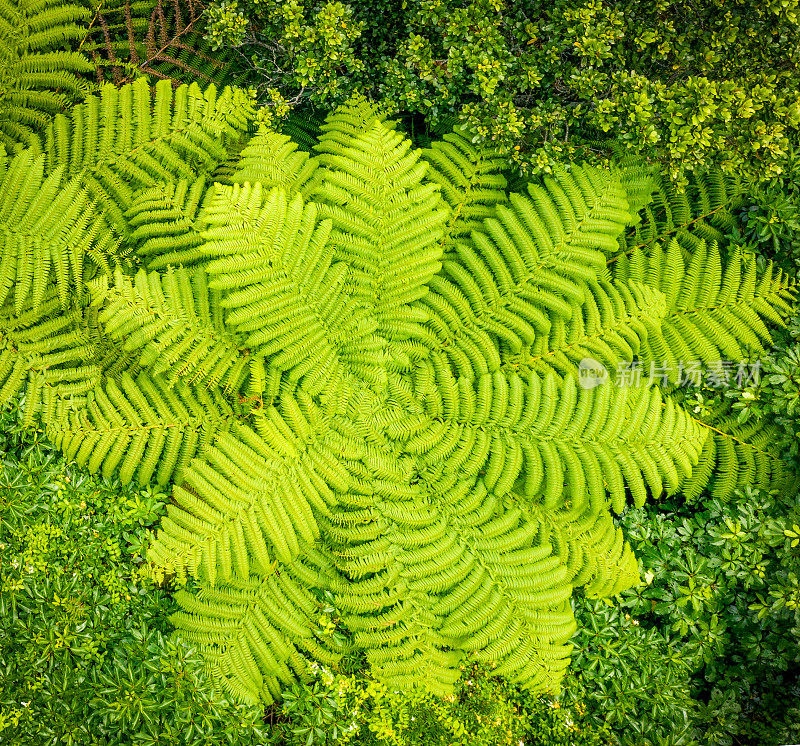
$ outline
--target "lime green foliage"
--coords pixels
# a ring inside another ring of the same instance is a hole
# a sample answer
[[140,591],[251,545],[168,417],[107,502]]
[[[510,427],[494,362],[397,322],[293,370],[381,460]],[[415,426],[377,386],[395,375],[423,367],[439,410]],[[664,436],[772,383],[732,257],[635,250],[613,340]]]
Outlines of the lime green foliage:
[[[393,692],[420,686],[435,694],[451,695],[463,666],[482,660],[499,676],[537,692],[556,692],[569,662],[575,621],[570,598],[577,587],[593,598],[611,597],[639,582],[635,558],[611,515],[655,496],[676,493],[690,479],[702,488],[715,474],[716,452],[706,450],[710,431],[671,393],[655,385],[581,387],[578,362],[589,356],[613,369],[634,356],[646,363],[758,351],[789,310],[794,289],[782,274],[686,231],[683,245],[671,240],[678,227],[654,214],[648,247],[621,253],[651,190],[651,169],[631,161],[605,169],[573,163],[517,192],[509,192],[497,151],[472,144],[462,129],[420,151],[364,99],[329,115],[310,156],[263,127],[247,139],[252,113],[242,92],[158,84],[152,92],[140,81],[90,98],[50,126],[39,143],[46,170],[63,168],[96,198],[103,222],[94,234],[115,239],[106,263],[89,261],[77,246],[73,263],[89,270],[68,277],[83,292],[48,290],[4,307],[0,401],[24,394],[26,422],[38,418],[65,456],[108,478],[172,486],[172,498],[148,557],[166,574],[192,581],[175,596],[182,609],[171,617],[185,639],[200,646],[228,697],[248,703],[271,702],[305,669],[307,658],[334,670],[345,656],[363,655],[372,677]],[[33,279],[53,276],[40,255],[33,254]],[[675,213],[707,208],[702,195]],[[762,474],[768,486],[781,475]]]
[[453,693],[442,699],[420,689],[394,691],[368,677],[335,673],[313,664],[311,681],[294,683],[284,691],[281,713],[289,722],[277,721],[272,737],[283,746],[329,746],[335,744],[365,746],[447,746],[468,741],[476,746],[516,746],[519,742],[555,746],[567,746],[579,738],[582,746],[598,746],[607,742],[608,730],[602,726],[596,728],[583,722],[584,709],[580,704],[571,708],[553,699],[527,697],[506,683],[491,677],[491,668],[474,665],[464,670]]
[[5,409],[0,420],[2,466],[0,470],[0,640],[0,742],[20,746],[99,746],[103,744],[261,744],[260,710],[232,704],[216,689],[198,653],[167,634],[167,617],[173,607],[166,594],[149,579],[144,557],[151,531],[163,513],[167,495],[152,489],[138,490],[87,475],[68,466],[41,438],[41,432],[23,428],[18,408]]
[[296,682],[284,690],[281,708],[273,707],[277,721],[272,730],[274,740],[283,746],[354,744],[361,746],[450,746],[455,743],[473,743],[477,746],[515,746],[519,743],[553,746],[612,746],[655,743],[696,745],[703,729],[699,720],[702,704],[692,697],[689,656],[670,646],[676,636],[655,629],[608,602],[577,599],[579,630],[575,637],[575,664],[567,674],[561,698],[530,694],[492,676],[493,666],[473,665],[463,670],[452,694],[440,699],[419,689],[392,691],[361,672],[351,676],[312,664],[310,680]]
[[1,0],[0,5],[0,142],[9,152],[16,151],[33,142],[34,134],[45,126],[52,115],[65,110],[72,103],[83,98],[92,86],[81,76],[94,68],[84,55],[69,50],[70,46],[76,46],[81,38],[83,25],[89,21],[90,12],[78,3],[65,3],[60,0],[46,0],[34,3],[23,0]]
[[390,111],[419,112],[433,123],[456,112],[478,140],[494,143],[524,168],[547,172],[583,140],[605,135],[637,152],[649,152],[663,162],[671,179],[716,164],[727,170],[763,178],[779,174],[791,144],[797,142],[800,108],[797,68],[800,45],[800,11],[797,0],[769,3],[715,0],[702,3],[630,0],[610,5],[593,0],[520,3],[502,0],[430,0],[338,2],[242,0],[237,4],[214,2],[209,9],[216,21],[208,36],[214,44],[238,43],[266,102],[303,101],[329,108],[356,92],[367,92]]

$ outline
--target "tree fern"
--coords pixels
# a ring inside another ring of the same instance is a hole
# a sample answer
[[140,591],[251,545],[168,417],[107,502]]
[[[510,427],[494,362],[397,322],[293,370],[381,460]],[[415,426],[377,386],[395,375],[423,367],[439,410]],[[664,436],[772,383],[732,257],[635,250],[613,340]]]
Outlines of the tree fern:
[[[0,399],[23,393],[55,442],[75,461],[124,481],[172,483],[174,496],[149,556],[168,571],[192,577],[197,593],[181,592],[175,626],[205,651],[227,693],[244,701],[274,700],[308,657],[335,666],[342,655],[363,653],[377,677],[395,688],[420,683],[439,693],[448,693],[466,660],[493,661],[497,673],[537,691],[555,691],[568,664],[575,623],[569,597],[580,586],[592,597],[609,597],[638,582],[635,559],[612,514],[683,487],[693,494],[709,483],[719,494],[746,481],[774,481],[777,471],[756,454],[764,444],[729,421],[715,426],[693,417],[678,393],[655,386],[582,385],[577,371],[586,356],[613,369],[619,361],[667,361],[760,349],[769,339],[766,326],[787,314],[793,290],[784,278],[736,253],[726,258],[703,236],[649,244],[607,264],[649,193],[649,171],[628,163],[606,170],[572,163],[520,194],[507,194],[494,155],[473,150],[459,132],[421,154],[364,101],[329,116],[311,156],[263,128],[240,147],[249,119],[241,94],[157,85],[152,99],[145,83],[107,90],[55,122],[42,142],[42,177],[7,177],[9,194],[49,194],[61,170],[94,197],[105,221],[97,235],[120,237],[145,267],[100,266],[65,280],[69,302],[62,311],[61,286],[9,295],[1,313]],[[332,594],[344,637],[323,633],[317,596]],[[8,174],[35,168],[36,151],[12,160]]]

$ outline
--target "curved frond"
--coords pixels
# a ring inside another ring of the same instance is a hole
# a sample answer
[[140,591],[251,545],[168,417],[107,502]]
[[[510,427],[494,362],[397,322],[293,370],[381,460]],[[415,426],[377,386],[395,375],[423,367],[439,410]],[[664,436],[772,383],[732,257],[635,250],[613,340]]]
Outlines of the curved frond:
[[653,187],[650,191],[651,198],[636,205],[641,211],[640,218],[635,225],[620,238],[619,253],[627,254],[637,248],[648,252],[650,247],[665,243],[690,231],[696,237],[709,241],[724,242],[726,233],[735,225],[734,212],[743,200],[743,183],[736,178],[714,170],[704,174],[690,173],[688,186],[680,191],[669,178],[652,171]]
[[[777,426],[767,423],[738,423],[736,414],[725,400],[719,400],[713,407],[709,415],[698,422],[709,433],[702,450],[697,468],[682,487],[682,491],[688,500],[696,500],[705,488],[712,496],[724,501],[731,498],[735,490],[744,488],[748,485],[768,492],[791,493],[797,486],[797,475],[793,474],[789,465],[773,447],[777,434]],[[675,398],[680,399],[680,392],[676,392]]]
[[141,371],[135,379],[125,371],[117,382],[107,379],[86,394],[85,405],[76,411],[62,412],[48,424],[47,434],[56,446],[80,465],[109,477],[118,471],[120,480],[125,484],[135,479],[141,485],[153,480],[162,485],[180,478],[193,459],[204,451],[218,431],[230,429],[236,419],[234,411],[215,389],[208,392],[190,388],[180,381],[171,388],[162,377],[150,377]]
[[134,195],[124,215],[128,231],[128,244],[148,269],[159,270],[171,266],[182,265],[186,267],[199,263],[204,258],[200,247],[203,242],[201,212],[206,196],[211,192],[208,177],[200,176],[194,179],[183,179],[143,189]]
[[298,192],[307,198],[316,185],[315,176],[318,162],[300,149],[287,135],[274,132],[262,125],[260,129],[241,152],[237,167],[227,181],[231,183],[260,182],[263,189],[268,190],[274,187],[282,187],[291,198]]
[[230,330],[242,336],[245,346],[265,359],[266,366],[279,377],[285,374],[290,383],[300,382],[310,392],[317,393],[339,381],[343,375],[353,374],[378,384],[382,380],[383,346],[374,336],[375,324],[367,310],[349,295],[350,270],[343,262],[335,262],[330,219],[322,219],[315,203],[304,203],[300,194],[288,201],[285,191],[277,187],[265,195],[258,181],[255,185],[218,186],[203,216],[207,225],[204,248],[210,289],[223,291],[222,307],[227,310],[226,323]]
[[164,274],[140,270],[133,279],[118,273],[116,285],[103,296],[105,307],[98,317],[107,335],[118,342],[126,352],[139,354],[139,365],[155,376],[163,376],[170,386],[178,380],[207,389],[218,386],[232,392],[239,392],[246,375],[250,357],[239,337],[226,329],[220,292],[209,289],[207,275],[202,268],[191,273],[184,269],[170,269]]
[[203,583],[196,596],[182,590],[175,595],[181,610],[172,615],[171,620],[186,641],[199,647],[208,661],[214,664],[214,672],[223,689],[232,699],[251,703],[270,702],[279,698],[281,686],[306,673],[305,655],[333,666],[344,653],[328,635],[323,634],[318,604],[311,590],[329,585],[335,572],[324,554],[308,546],[299,558],[288,564],[273,567],[268,574],[217,584]]
[[40,148],[46,157],[45,169],[48,174],[61,166],[69,177],[76,177],[92,198],[101,206],[108,224],[121,236],[128,237],[129,229],[122,214],[131,206],[137,190],[185,178],[192,181],[200,174],[208,173],[227,158],[227,145],[238,140],[247,129],[252,116],[252,106],[248,94],[238,89],[226,88],[220,92],[211,84],[204,92],[196,83],[173,90],[170,80],[159,81],[151,92],[147,79],[141,78],[118,89],[112,85],[105,85],[98,96],[89,96],[84,103],[73,107],[69,115],[58,115],[42,136]]
[[324,132],[317,147],[320,168],[317,177],[320,184],[311,196],[318,204],[320,217],[331,221],[334,259],[348,264],[351,274],[349,281],[353,298],[375,311],[381,332],[390,326],[401,307],[424,296],[428,282],[441,267],[442,240],[448,211],[441,203],[437,184],[422,182],[428,167],[403,136],[389,128],[373,114],[361,125],[358,112],[349,115],[347,110],[338,114],[323,128]]
[[427,174],[428,180],[439,184],[443,198],[450,208],[450,214],[442,241],[445,252],[449,252],[455,242],[468,238],[472,230],[481,230],[483,220],[494,215],[494,206],[509,201],[506,192],[507,182],[502,173],[507,160],[485,145],[474,146],[463,128],[459,126],[452,132],[444,135],[442,140],[432,142],[431,147],[422,151],[422,156],[430,165]]
[[425,345],[447,345],[453,366],[463,373],[468,365],[476,376],[497,369],[501,359],[530,347],[548,336],[553,325],[569,320],[587,297],[587,286],[608,279],[603,253],[595,247],[613,243],[631,217],[619,179],[611,173],[575,165],[570,172],[560,172],[541,186],[530,185],[530,198],[511,194],[509,206],[497,205],[495,217],[485,219],[482,232],[472,231],[470,243],[457,243],[451,258],[444,262],[443,271],[429,282],[431,292],[418,303],[429,319],[423,328],[409,324],[391,329],[397,337],[419,337]]
[[61,402],[69,401],[71,407],[80,407],[84,396],[100,382],[103,369],[96,342],[92,337],[87,324],[89,313],[86,308],[72,307],[65,310],[54,290],[50,288],[41,304],[35,310],[30,307],[18,314],[8,305],[0,309],[0,406],[4,406],[24,391],[24,421],[30,424],[39,413],[46,424],[57,419],[56,409]]
[[38,311],[50,286],[56,286],[63,308],[74,301],[80,303],[84,292],[83,277],[85,259],[92,259],[100,267],[106,266],[106,257],[114,251],[113,239],[102,231],[102,221],[76,178],[64,183],[63,169],[58,169],[45,178],[43,171],[45,156],[36,157],[27,149],[12,159],[0,182],[0,306],[12,301],[16,313],[20,314],[29,306]]
[[665,293],[667,309],[659,335],[651,335],[641,358],[669,370],[669,380],[675,381],[689,364],[700,361],[708,365],[718,365],[724,360],[743,361],[753,352],[762,352],[772,339],[766,324],[784,325],[783,319],[791,313],[794,288],[788,277],[770,263],[762,273],[757,270],[755,256],[743,254],[737,246],[725,261],[715,245],[698,240],[691,255],[685,258],[679,242],[674,238],[665,249],[654,245],[647,256],[637,248],[629,256],[621,256],[614,266],[615,278],[619,281],[633,280]]
[[53,116],[85,97],[92,87],[81,75],[93,71],[93,66],[83,54],[69,49],[71,45],[77,46],[82,34],[82,26],[89,21],[90,12],[79,4],[57,0],[40,0],[34,3],[23,0],[1,0],[0,5],[0,76],[2,95],[0,102],[0,144],[13,153],[37,143],[37,136],[48,124]]

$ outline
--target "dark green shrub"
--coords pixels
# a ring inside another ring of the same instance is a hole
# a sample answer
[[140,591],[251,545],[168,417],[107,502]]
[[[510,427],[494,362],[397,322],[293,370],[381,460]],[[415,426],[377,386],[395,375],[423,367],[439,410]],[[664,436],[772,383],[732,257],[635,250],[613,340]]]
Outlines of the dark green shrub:
[[800,711],[796,706],[800,693],[800,549],[796,540],[800,519],[800,498],[747,489],[726,503],[709,497],[694,506],[678,500],[627,512],[621,522],[636,549],[646,583],[623,595],[621,606],[644,627],[663,631],[672,654],[690,670],[694,725],[710,744],[773,744],[796,743],[800,738]]
[[606,135],[634,150],[649,152],[668,164],[672,176],[718,163],[732,171],[746,171],[759,179],[780,174],[800,123],[797,70],[800,28],[797,0],[754,3],[744,0],[584,2],[577,0],[506,2],[499,0],[353,0],[349,2],[310,0],[217,0],[209,5],[209,38],[216,46],[240,45],[241,57],[264,101],[278,107],[303,102],[330,108],[355,92],[367,93],[392,111],[418,112],[433,123],[456,112],[478,139],[498,143],[511,158],[528,169],[546,170],[571,152],[580,139]]

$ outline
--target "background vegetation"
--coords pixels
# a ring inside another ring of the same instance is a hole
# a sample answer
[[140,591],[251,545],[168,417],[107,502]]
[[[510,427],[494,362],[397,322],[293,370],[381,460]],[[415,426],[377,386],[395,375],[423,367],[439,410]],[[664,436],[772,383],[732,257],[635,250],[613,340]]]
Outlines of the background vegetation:
[[800,50],[800,6],[797,0],[708,0],[694,1],[569,0],[509,2],[501,0],[363,0],[350,2],[307,0],[219,0],[209,5],[208,37],[215,46],[236,46],[242,72],[258,88],[260,97],[279,117],[294,105],[331,106],[357,91],[367,92],[390,111],[423,116],[432,127],[453,116],[466,123],[476,138],[500,145],[511,160],[531,172],[547,171],[553,162],[582,152],[581,146],[606,136],[637,152],[654,153],[674,177],[715,164],[729,171],[766,178],[782,173],[800,125]]

